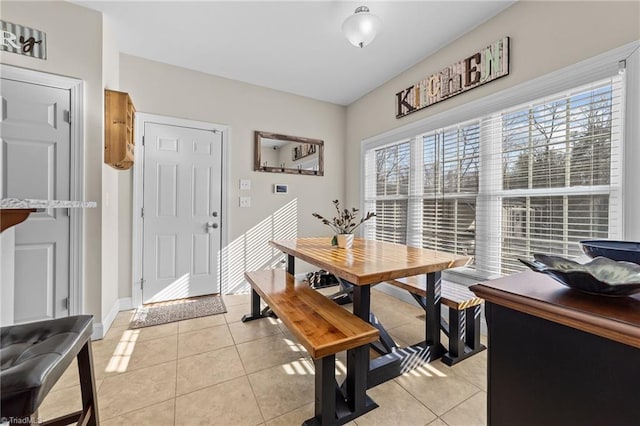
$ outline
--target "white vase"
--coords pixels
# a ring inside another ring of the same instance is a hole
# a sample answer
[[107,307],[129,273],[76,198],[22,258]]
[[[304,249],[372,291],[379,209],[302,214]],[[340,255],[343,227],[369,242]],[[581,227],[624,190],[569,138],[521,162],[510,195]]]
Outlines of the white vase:
[[337,243],[339,248],[349,249],[352,247],[354,239],[354,235],[352,234],[338,234],[337,237]]

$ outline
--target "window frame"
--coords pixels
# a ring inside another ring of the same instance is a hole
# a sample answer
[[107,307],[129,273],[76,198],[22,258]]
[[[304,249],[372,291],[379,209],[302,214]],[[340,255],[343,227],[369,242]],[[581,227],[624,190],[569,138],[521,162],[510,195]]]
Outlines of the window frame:
[[[620,152],[627,152],[624,140],[640,136],[637,126],[632,128],[628,123],[639,110],[640,96],[632,91],[640,74],[638,60],[628,61],[626,68],[621,67],[621,61],[630,57],[640,45],[640,41],[636,41],[565,68],[449,110],[425,118],[362,141],[360,154],[361,162],[360,196],[363,209],[368,208],[365,191],[366,181],[366,153],[382,146],[409,140],[414,144],[426,134],[461,123],[467,122],[493,114],[497,111],[509,110],[521,105],[559,93],[569,91],[610,77],[619,73],[623,74],[623,87],[626,92],[622,96],[621,105],[624,128],[620,136]],[[496,202],[495,197],[516,195],[515,190],[502,190],[500,182],[492,182],[480,177],[479,192],[489,194],[494,200],[481,200],[480,196],[477,203],[493,201],[492,208],[500,204]],[[496,136],[483,133],[481,122],[480,149],[480,157],[498,159],[494,151],[501,148],[496,144],[483,142]],[[618,161],[622,168],[621,179],[618,196],[629,195],[629,191],[623,192],[624,182],[629,180],[630,176],[640,179],[640,172]],[[482,223],[481,217],[476,226],[476,238],[499,239],[495,232],[483,235],[486,226],[501,230],[501,224]],[[625,237],[625,228],[624,218],[629,216],[628,210],[620,213],[618,234]],[[407,245],[420,245],[420,238],[412,238],[408,235]],[[476,261],[482,261],[483,256],[490,256],[480,250],[476,255]],[[567,187],[557,188],[563,195],[567,195]],[[546,196],[551,195],[550,189],[541,189]],[[417,196],[409,190],[409,201]],[[606,185],[606,193],[611,193],[611,189]],[[598,193],[604,188],[593,188]],[[623,155],[628,162],[632,160]],[[487,248],[493,244],[488,241]],[[529,196],[532,190],[526,190]],[[631,84],[626,83],[631,78]]]

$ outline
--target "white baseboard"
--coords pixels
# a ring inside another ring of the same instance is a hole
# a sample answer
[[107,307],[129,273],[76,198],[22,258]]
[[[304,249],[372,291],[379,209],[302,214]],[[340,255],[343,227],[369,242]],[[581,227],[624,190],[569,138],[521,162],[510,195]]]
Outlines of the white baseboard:
[[102,321],[98,323],[94,323],[92,336],[91,337],[92,340],[99,340],[103,338],[110,328],[117,315],[121,311],[123,311],[132,309],[132,297],[117,299],[107,315]]

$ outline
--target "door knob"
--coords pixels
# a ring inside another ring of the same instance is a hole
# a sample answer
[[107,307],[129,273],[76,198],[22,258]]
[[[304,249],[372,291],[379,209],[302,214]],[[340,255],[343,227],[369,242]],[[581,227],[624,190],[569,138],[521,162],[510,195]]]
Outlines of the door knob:
[[207,228],[207,232],[213,232],[212,229],[216,229],[220,226],[216,223],[211,222],[207,222],[206,226]]

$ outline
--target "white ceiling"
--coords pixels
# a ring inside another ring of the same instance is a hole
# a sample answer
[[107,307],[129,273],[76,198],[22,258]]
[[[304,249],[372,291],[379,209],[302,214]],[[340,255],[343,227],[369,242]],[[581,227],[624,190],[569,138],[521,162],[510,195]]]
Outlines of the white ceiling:
[[[351,103],[495,15],[516,1],[367,1],[253,1],[202,1],[198,2],[176,1],[73,1],[78,4],[103,12],[115,31],[121,52],[232,79],[342,105]],[[373,43],[363,49],[351,46],[341,32],[342,23],[359,5],[365,5],[382,20],[382,29]]]

